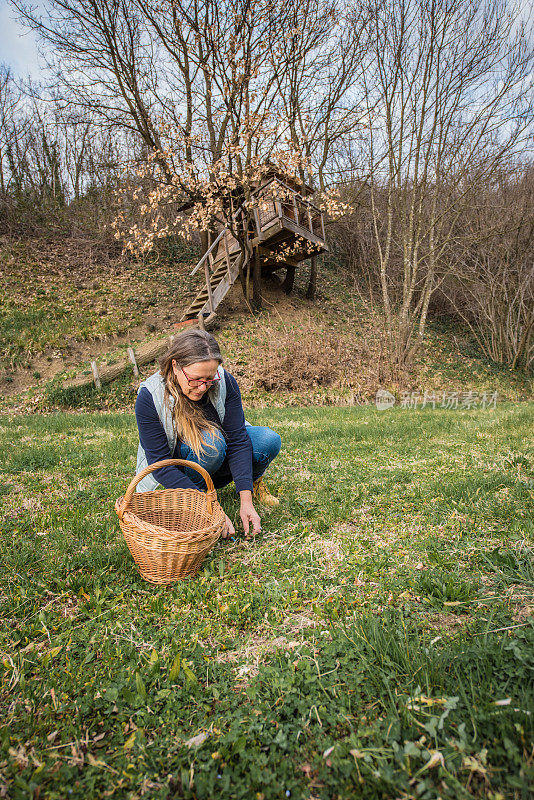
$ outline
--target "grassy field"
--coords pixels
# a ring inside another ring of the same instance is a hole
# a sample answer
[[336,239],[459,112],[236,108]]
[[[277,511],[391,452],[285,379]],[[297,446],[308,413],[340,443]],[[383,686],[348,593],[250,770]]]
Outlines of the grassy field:
[[[271,485],[281,497],[280,508],[264,517],[261,537],[217,544],[197,577],[166,588],[153,588],[138,576],[112,510],[133,472],[136,432],[132,415],[92,413],[0,418],[1,570],[0,798],[47,798],[294,798],[529,798],[534,778],[532,739],[534,640],[533,496],[534,488],[533,404],[503,404],[492,410],[421,410],[358,408],[270,409],[247,414],[252,422],[272,425],[282,436],[284,448],[271,470]],[[220,494],[225,510],[235,517],[237,505],[229,488]]]

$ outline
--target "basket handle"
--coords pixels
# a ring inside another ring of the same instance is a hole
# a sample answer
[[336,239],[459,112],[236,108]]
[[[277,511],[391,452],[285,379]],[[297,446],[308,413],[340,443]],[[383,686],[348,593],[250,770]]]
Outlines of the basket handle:
[[156,462],[148,466],[136,475],[134,477],[127,488],[121,505],[117,512],[121,521],[133,495],[137,485],[142,479],[155,470],[168,466],[185,466],[195,469],[202,476],[206,483],[207,489],[206,493],[208,510],[209,515],[213,513],[213,502],[217,499],[216,491],[211,476],[204,468],[192,461],[171,458]]

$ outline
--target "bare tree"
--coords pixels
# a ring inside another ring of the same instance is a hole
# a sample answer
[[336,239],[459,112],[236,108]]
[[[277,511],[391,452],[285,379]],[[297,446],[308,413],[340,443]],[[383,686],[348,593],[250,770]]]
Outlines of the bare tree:
[[[39,11],[22,0],[12,0],[23,22],[32,27],[48,45],[60,97],[73,108],[79,106],[97,113],[108,124],[126,127],[139,134],[148,150],[162,150],[158,121],[166,121],[181,129],[185,140],[202,129],[205,149],[214,161],[220,157],[229,128],[242,111],[275,110],[289,120],[293,131],[305,124],[306,110],[302,103],[280,96],[289,89],[295,89],[295,65],[304,74],[310,96],[310,77],[315,81],[315,103],[322,87],[332,82],[334,57],[342,37],[331,38],[332,26],[351,28],[333,2],[265,0],[164,0],[47,0]],[[346,89],[355,58],[344,44],[344,66],[331,89],[328,112],[332,115]],[[255,93],[247,92],[253,82]]]
[[8,150],[9,146],[12,141],[16,114],[20,103],[21,95],[20,91],[16,86],[11,71],[7,66],[0,64],[0,192],[4,196],[9,187],[10,181],[10,177],[8,169]]
[[499,164],[518,148],[532,118],[532,88],[527,78],[532,68],[532,55],[522,28],[505,2],[490,0],[480,5],[476,0],[396,0],[373,3],[372,62],[364,74],[368,113],[368,146],[370,207],[377,250],[383,310],[393,366],[401,367],[411,362],[423,340],[431,296],[441,281],[455,234],[456,224],[473,192],[490,179]]
[[491,185],[481,186],[458,223],[451,273],[442,288],[459,316],[468,326],[484,353],[494,361],[508,365],[512,369],[520,367],[527,371],[531,370],[534,363],[534,167],[516,168],[509,166],[494,174]]
[[[259,162],[279,157],[283,149],[292,154],[285,164],[305,176],[318,169],[320,187],[325,188],[328,158],[333,144],[351,128],[355,107],[345,101],[362,49],[356,38],[358,31],[337,0],[162,0],[48,0],[40,14],[22,0],[12,0],[22,17],[54,50],[57,65],[55,78],[64,104],[99,116],[104,124],[133,131],[143,142],[142,158],[150,157],[158,187],[166,186],[176,208],[186,212],[199,207],[199,185],[221,187],[218,174],[229,174],[235,183],[223,213],[227,222],[232,225],[238,194],[248,207]],[[217,215],[203,215],[205,241],[222,214],[220,208]],[[259,301],[258,259],[247,253],[247,263],[256,264],[254,283]],[[247,249],[246,220],[240,219],[240,240]],[[213,193],[206,188],[204,210],[212,203]],[[197,179],[194,192],[190,180],[180,183],[180,175]]]

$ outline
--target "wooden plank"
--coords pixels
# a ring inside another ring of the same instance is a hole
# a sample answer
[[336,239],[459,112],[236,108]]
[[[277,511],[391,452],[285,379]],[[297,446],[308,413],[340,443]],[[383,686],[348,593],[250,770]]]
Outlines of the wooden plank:
[[231,275],[230,254],[228,244],[228,237],[225,236],[224,239],[225,259],[227,268],[228,278],[230,279]]
[[205,261],[205,274],[206,286],[209,302],[209,307],[211,312],[214,312],[213,303],[212,291],[211,282],[211,278],[208,265]]
[[213,293],[213,301],[214,309],[216,309],[223,299],[229,290],[231,285],[227,279],[223,279],[215,289]]
[[259,237],[255,237],[251,242],[251,246],[255,246],[273,237],[283,229],[280,220],[277,219],[274,224],[265,230],[261,231]]
[[215,247],[219,242],[223,235],[226,229],[223,229],[213,243],[202,257],[193,270],[190,274],[192,276],[196,274],[196,273],[205,262],[209,255]]
[[311,242],[320,246],[321,248],[326,249],[325,245],[325,241],[301,226],[297,225],[288,217],[284,216],[282,220],[282,226],[287,229],[301,236]]

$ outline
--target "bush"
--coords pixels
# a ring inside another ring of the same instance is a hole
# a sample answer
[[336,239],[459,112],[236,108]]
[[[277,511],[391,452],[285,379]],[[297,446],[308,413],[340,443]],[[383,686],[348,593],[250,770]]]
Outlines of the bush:
[[296,391],[314,387],[345,386],[352,386],[351,375],[358,357],[354,343],[309,321],[297,329],[285,327],[277,331],[265,330],[254,361],[250,366],[249,373],[257,387],[270,391]]

